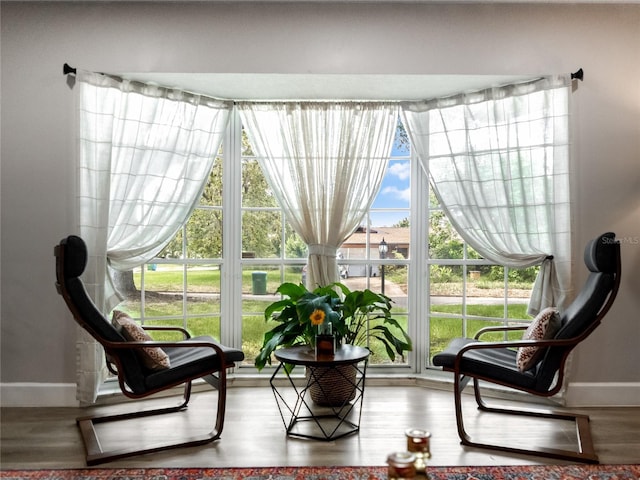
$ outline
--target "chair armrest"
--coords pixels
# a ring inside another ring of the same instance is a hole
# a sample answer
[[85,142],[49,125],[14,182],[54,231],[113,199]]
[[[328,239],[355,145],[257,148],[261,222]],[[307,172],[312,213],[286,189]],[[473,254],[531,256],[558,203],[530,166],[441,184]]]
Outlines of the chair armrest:
[[151,326],[143,325],[141,326],[144,330],[155,331],[178,331],[182,333],[184,339],[190,339],[191,337],[190,333],[185,329],[181,327],[173,326]]
[[454,364],[454,369],[457,374],[459,374],[462,360],[465,353],[471,350],[506,348],[531,346],[540,347],[563,346],[568,346],[577,344],[581,340],[577,337],[566,339],[530,340],[505,341],[493,342],[480,342],[471,343],[465,346],[456,354],[456,358]]
[[526,330],[529,325],[514,325],[510,326],[496,326],[484,327],[477,331],[474,339],[478,340],[480,337],[486,333],[502,331],[511,331]]

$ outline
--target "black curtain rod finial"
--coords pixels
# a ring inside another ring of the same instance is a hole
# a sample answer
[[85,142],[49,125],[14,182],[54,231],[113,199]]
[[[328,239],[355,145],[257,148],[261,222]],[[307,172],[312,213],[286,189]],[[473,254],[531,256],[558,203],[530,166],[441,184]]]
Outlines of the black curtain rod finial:
[[584,77],[584,72],[582,68],[579,69],[579,70],[573,73],[571,73],[571,78],[572,80],[575,79],[582,81],[583,81]]
[[64,62],[63,69],[63,73],[64,75],[73,74],[75,75],[77,73],[77,69],[70,66],[69,64],[65,63]]

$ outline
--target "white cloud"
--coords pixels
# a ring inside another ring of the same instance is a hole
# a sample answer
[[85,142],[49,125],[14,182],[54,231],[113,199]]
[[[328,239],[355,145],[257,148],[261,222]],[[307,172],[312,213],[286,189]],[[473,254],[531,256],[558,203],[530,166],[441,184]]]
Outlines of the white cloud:
[[410,176],[410,166],[409,162],[392,162],[388,170],[389,174],[395,176],[401,180],[408,180]]
[[404,201],[409,202],[411,195],[410,188],[400,189],[395,186],[390,186],[383,188],[381,193],[385,195],[390,195],[396,198]]

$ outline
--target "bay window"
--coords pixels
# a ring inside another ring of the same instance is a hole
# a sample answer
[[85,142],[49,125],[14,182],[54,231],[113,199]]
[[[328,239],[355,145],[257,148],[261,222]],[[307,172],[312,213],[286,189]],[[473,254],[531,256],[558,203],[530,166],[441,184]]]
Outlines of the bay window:
[[[532,314],[527,309],[541,261],[514,263],[496,261],[495,255],[483,255],[471,245],[492,253],[489,243],[476,242],[482,224],[474,223],[472,236],[460,219],[464,214],[464,193],[455,189],[475,188],[462,183],[456,187],[449,167],[460,157],[471,165],[478,154],[486,163],[493,156],[500,160],[523,157],[519,147],[482,145],[478,153],[466,144],[469,137],[479,142],[476,130],[466,136],[459,127],[449,133],[446,125],[433,119],[442,112],[431,105],[415,105],[398,117],[395,143],[376,197],[359,226],[336,251],[340,280],[353,289],[370,288],[394,299],[394,317],[405,326],[413,340],[414,352],[391,363],[384,355],[371,355],[370,367],[389,374],[421,374],[432,368],[430,358],[443,349],[453,336],[472,335],[482,326],[528,321]],[[276,299],[275,291],[282,282],[306,282],[308,246],[288,221],[243,125],[239,110],[234,108],[221,146],[200,199],[187,223],[158,255],[143,266],[116,275],[121,291],[128,285],[125,302],[119,306],[143,322],[181,325],[196,334],[209,334],[245,351],[246,360],[236,373],[256,373],[252,363],[261,346],[263,334],[271,327],[264,322],[264,308]],[[552,136],[543,119],[528,121],[526,133],[519,116],[519,125],[513,133],[527,139],[525,162],[535,167],[522,170],[534,180],[518,182],[520,173],[514,170],[509,188],[520,189],[537,204],[536,196],[527,190],[547,185],[538,177],[546,171],[560,187],[566,179],[566,140]],[[566,132],[568,120],[562,110],[566,97],[552,99],[555,126]],[[430,172],[430,162],[437,158],[438,176]],[[568,204],[562,199],[560,215],[568,215]],[[553,207],[554,196],[544,198],[546,209]],[[518,212],[528,212],[526,202]],[[418,116],[429,110],[431,117]],[[484,125],[488,136],[492,127]],[[470,128],[460,116],[461,125]]]

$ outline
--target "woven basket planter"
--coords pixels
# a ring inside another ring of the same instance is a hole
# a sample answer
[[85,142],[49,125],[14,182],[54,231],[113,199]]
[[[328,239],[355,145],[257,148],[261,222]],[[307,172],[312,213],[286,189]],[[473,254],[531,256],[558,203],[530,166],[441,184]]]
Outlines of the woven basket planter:
[[307,367],[306,376],[308,380],[312,376],[312,371],[316,380],[309,387],[309,392],[314,403],[320,406],[339,407],[344,405],[354,399],[356,395],[356,378],[357,370],[354,365],[341,365],[329,367]]

